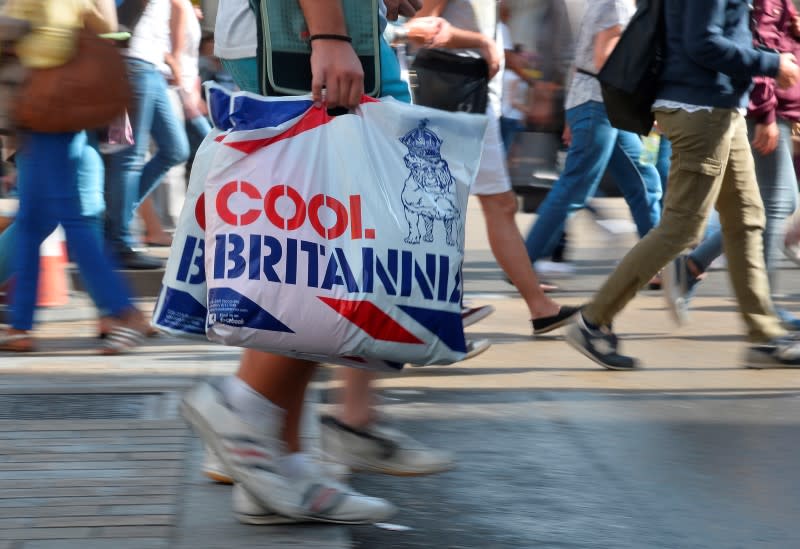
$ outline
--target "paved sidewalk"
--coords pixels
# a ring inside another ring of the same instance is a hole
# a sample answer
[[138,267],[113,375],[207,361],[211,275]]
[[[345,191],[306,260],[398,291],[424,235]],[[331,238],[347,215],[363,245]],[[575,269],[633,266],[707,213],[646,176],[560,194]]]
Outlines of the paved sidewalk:
[[[49,322],[41,325],[42,351],[26,356],[0,355],[0,549],[115,549],[251,547],[264,549],[318,547],[336,549],[350,546],[350,528],[332,526],[250,527],[237,524],[230,513],[229,488],[213,485],[199,474],[203,449],[176,412],[180,393],[202,376],[229,374],[237,368],[238,349],[165,337],[150,339],[136,354],[112,358],[97,356],[91,320]],[[489,252],[479,209],[470,203],[465,274],[467,296],[477,303],[493,303],[498,312],[468,331],[495,342],[490,350],[470,362],[446,367],[414,368],[379,380],[387,414],[397,398],[413,401],[413,414],[456,420],[466,412],[472,394],[512,388],[518,392],[578,390],[625,394],[640,392],[715,394],[781,394],[800,392],[800,374],[796,371],[752,371],[741,368],[741,327],[722,272],[713,272],[693,303],[692,325],[678,331],[670,324],[659,293],[643,292],[616,324],[627,350],[643,359],[644,370],[620,375],[602,370],[566,346],[559,336],[531,339],[526,309],[513,288],[505,283]],[[580,273],[574,279],[559,281],[564,291],[556,296],[563,303],[578,304],[586,299],[633,240],[633,235],[612,236],[582,217],[575,222],[574,256]],[[463,399],[456,407],[413,396],[447,391]],[[785,270],[785,288],[798,288],[798,270]],[[324,374],[316,384],[321,390],[336,387]],[[592,412],[600,415],[617,413],[616,409],[605,407]],[[779,417],[777,422],[795,423],[797,418]],[[525,228],[531,216],[520,216],[520,224]],[[619,202],[608,202],[608,209],[619,210]],[[474,479],[480,483],[492,483],[491,477]],[[796,304],[796,294],[785,301]]]

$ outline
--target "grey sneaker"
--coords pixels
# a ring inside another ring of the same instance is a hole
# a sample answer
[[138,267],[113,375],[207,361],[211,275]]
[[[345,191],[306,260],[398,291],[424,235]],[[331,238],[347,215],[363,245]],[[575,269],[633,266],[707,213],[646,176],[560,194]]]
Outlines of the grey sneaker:
[[487,350],[491,347],[491,342],[485,339],[475,340],[467,339],[467,352],[462,360],[468,360],[477,356],[481,354]]
[[475,324],[480,321],[486,318],[495,312],[495,307],[491,305],[482,305],[484,306],[472,307],[462,307],[462,311],[461,314],[463,326],[465,328]]
[[283,421],[279,414],[264,417],[262,429],[257,429],[240,418],[231,408],[220,391],[208,383],[202,383],[188,392],[181,405],[182,414],[219,458],[225,469],[261,506],[293,519],[346,524],[365,524],[383,521],[396,512],[394,506],[382,499],[363,496],[346,485],[327,478],[319,467],[313,467],[302,477],[288,478],[278,473],[275,466],[276,458],[285,452],[278,436]]
[[688,255],[679,255],[662,270],[662,290],[668,309],[676,323],[680,326],[684,325],[688,322],[689,314],[689,303],[699,279],[693,276],[688,266]]
[[638,367],[638,363],[634,358],[618,353],[618,338],[608,327],[597,330],[588,327],[582,314],[577,314],[575,322],[567,329],[565,337],[566,341],[574,348],[592,360],[609,370],[632,370]]
[[764,344],[754,345],[749,348],[746,358],[746,367],[756,369],[789,368],[800,368],[800,340],[795,336],[785,336],[787,337],[778,338]]
[[340,462],[354,470],[399,476],[419,476],[443,472],[455,468],[455,461],[451,453],[430,448],[399,431],[378,425],[372,425],[365,429],[357,429],[347,426],[331,416],[324,416],[322,420],[322,448],[328,459]]

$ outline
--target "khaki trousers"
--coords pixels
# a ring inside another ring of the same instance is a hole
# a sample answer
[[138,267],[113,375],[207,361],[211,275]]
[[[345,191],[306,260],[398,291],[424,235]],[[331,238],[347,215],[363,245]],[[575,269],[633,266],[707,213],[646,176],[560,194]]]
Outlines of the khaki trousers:
[[669,182],[661,222],[631,249],[585,309],[584,315],[591,324],[608,325],[646,283],[670,261],[701,238],[711,209],[715,204],[720,216],[730,279],[751,341],[763,342],[786,334],[774,312],[764,262],[762,233],[765,225],[765,214],[756,179],[753,160],[744,118],[738,111],[725,109],[690,113],[679,109],[655,112],[659,127],[672,143],[673,151]]

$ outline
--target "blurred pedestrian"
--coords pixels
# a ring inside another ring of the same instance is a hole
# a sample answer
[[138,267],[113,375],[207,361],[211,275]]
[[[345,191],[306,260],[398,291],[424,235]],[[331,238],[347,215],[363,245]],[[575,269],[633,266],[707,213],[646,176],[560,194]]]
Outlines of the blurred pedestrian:
[[189,146],[189,155],[187,162],[178,164],[170,168],[157,188],[144,201],[138,209],[144,225],[143,244],[154,247],[171,246],[172,236],[164,227],[174,227],[184,200],[191,162],[198,147],[211,128],[205,103],[202,95],[199,74],[199,52],[202,33],[200,25],[201,11],[188,0],[170,0],[171,7],[169,41],[171,46],[165,57],[164,75],[168,82],[168,95],[178,122],[185,132]]
[[[502,115],[500,119],[501,135],[506,154],[508,154],[518,133],[525,129],[525,121],[528,115],[527,97],[528,93],[528,84],[515,71],[505,70],[503,78],[502,107]],[[523,52],[521,45],[516,45],[514,51],[522,57]]]
[[[172,166],[185,162],[190,154],[185,130],[180,124],[170,100],[164,75],[165,58],[170,49],[170,37],[171,0],[149,0],[133,31],[126,56],[131,84],[134,92],[134,104],[130,113],[135,145],[110,155],[106,186],[107,197],[106,238],[123,267],[133,269],[153,269],[162,267],[163,261],[136,250],[131,228],[134,213],[145,198],[152,192]],[[148,162],[144,162],[152,139],[158,148]]]
[[[85,157],[93,152],[87,140],[86,132],[46,133],[28,131],[21,135],[17,155],[19,194],[19,210],[15,222],[15,284],[12,296],[11,327],[0,335],[0,351],[25,352],[35,350],[35,341],[31,333],[39,279],[39,246],[60,223],[90,295],[100,310],[109,315],[113,327],[103,349],[107,355],[126,351],[138,344],[147,331],[147,325],[142,314],[132,303],[130,294],[119,274],[113,272],[111,260],[105,255],[95,216],[85,212],[86,203],[81,200],[81,186],[86,183],[80,172]],[[5,14],[32,22],[33,31],[17,49],[25,66],[35,69],[58,67],[68,62],[76,51],[76,30],[85,24],[92,32],[105,33],[116,30],[116,17],[113,0],[9,0],[4,7]]]
[[[748,135],[752,136],[751,145],[755,166],[755,174],[766,215],[766,223],[763,235],[764,258],[773,298],[777,294],[779,272],[778,263],[784,244],[783,224],[797,207],[798,182],[793,163],[793,126],[800,123],[800,83],[782,90],[773,77],[757,76],[751,92],[747,118]],[[705,238],[703,242],[688,255],[681,255],[665,268],[665,297],[674,318],[681,324],[687,321],[689,301],[699,279],[710,267],[713,261],[723,254],[723,232],[718,230]],[[800,31],[797,11],[791,0],[755,0],[752,13],[754,45],[800,55]],[[778,309],[778,313],[786,328],[800,331],[800,319],[783,309]]]
[[202,12],[189,0],[172,0],[172,13],[170,27],[171,49],[166,58],[171,69],[173,82],[180,96],[186,131],[189,141],[190,158],[194,154],[202,141],[211,129],[207,115],[208,113],[202,93],[199,62],[202,31],[200,22],[203,17]]
[[[303,520],[348,523],[380,522],[395,510],[387,501],[361,495],[329,475],[301,442],[300,425],[306,389],[316,368],[316,363],[246,349],[243,354],[237,375],[225,379],[219,388],[204,383],[192,390],[184,400],[184,411],[230,476],[239,484],[234,490],[234,512],[240,520],[270,524]],[[402,467],[407,474],[414,474],[414,467],[424,467],[416,474],[431,472],[433,458],[443,461],[446,468],[452,466],[447,453],[437,454],[401,434],[379,427],[372,411],[371,374],[353,371],[348,374],[345,398],[345,413],[338,418],[327,418],[323,426],[323,436],[335,437],[338,450],[347,450],[347,458],[358,457],[369,471]],[[363,69],[352,47],[345,38],[347,30],[340,1],[324,3],[300,0],[310,34],[336,35],[332,38],[320,38],[311,41],[312,88],[315,101],[321,101],[322,86],[326,86],[328,106],[357,107],[364,90]],[[259,93],[258,76],[256,20],[246,0],[229,0],[220,5],[215,34],[218,55],[241,89]],[[381,41],[382,93],[408,99],[408,88],[399,79],[399,67],[389,45]],[[387,0],[389,16],[412,15],[418,6],[416,0]]]
[[526,302],[534,335],[547,333],[562,327],[576,311],[574,307],[560,305],[545,295],[538,279],[527,257],[523,241],[515,220],[518,205],[507,170],[500,129],[504,59],[503,33],[496,33],[498,20],[497,3],[492,0],[425,0],[419,14],[407,24],[410,35],[427,47],[455,50],[465,56],[482,57],[489,66],[489,99],[486,113],[489,117],[479,169],[470,192],[477,197],[483,210],[489,244],[496,261]]
[[764,208],[760,196],[744,115],[753,76],[772,76],[782,90],[797,85],[800,72],[792,53],[779,54],[753,47],[750,6],[746,0],[665,0],[666,57],[654,109],[659,127],[671,142],[674,153],[662,222],[628,252],[567,333],[569,344],[607,369],[629,370],[638,366],[635,359],[620,353],[618,339],[611,326],[616,316],[652,276],[699,238],[714,204],[719,212],[732,283],[751,343],[745,365],[752,367],[795,367],[800,365],[800,341],[788,336],[771,304],[763,250]]
[[655,167],[641,163],[642,141],[638,135],[614,128],[608,119],[596,74],[602,68],[635,10],[634,0],[598,0],[588,5],[578,33],[575,65],[576,71],[567,94],[565,141],[569,146],[563,171],[538,209],[538,216],[526,239],[528,258],[533,263],[552,255],[560,240],[566,220],[577,211],[585,207],[596,192],[604,173],[607,169],[628,203],[640,236],[645,236],[660,220],[661,181]]

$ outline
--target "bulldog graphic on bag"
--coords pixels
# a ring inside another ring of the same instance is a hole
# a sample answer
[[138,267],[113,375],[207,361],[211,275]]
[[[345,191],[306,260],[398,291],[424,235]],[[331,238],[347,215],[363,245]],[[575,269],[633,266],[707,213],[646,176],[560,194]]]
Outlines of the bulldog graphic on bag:
[[464,218],[470,186],[476,174],[486,120],[483,116],[444,112],[388,100],[379,101],[365,97],[360,107],[351,113],[333,117],[306,98],[262,98],[243,93],[233,99],[232,129],[218,138],[219,144],[205,186],[205,259],[208,294],[207,336],[213,341],[309,359],[369,367],[382,362],[395,367],[404,363],[445,364],[461,360],[467,352],[461,317]]

